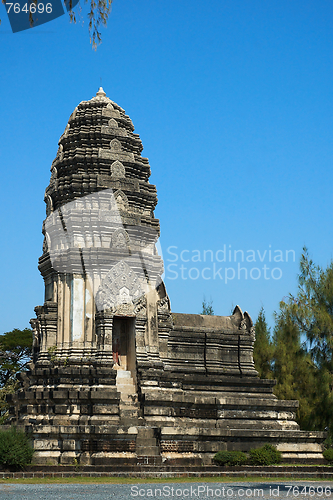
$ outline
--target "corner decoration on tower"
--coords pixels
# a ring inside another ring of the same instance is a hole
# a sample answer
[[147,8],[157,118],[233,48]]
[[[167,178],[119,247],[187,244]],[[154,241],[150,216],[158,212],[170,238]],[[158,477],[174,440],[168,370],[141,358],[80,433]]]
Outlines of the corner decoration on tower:
[[156,187],[149,183],[150,169],[148,159],[141,156],[143,147],[130,119],[122,108],[108,98],[101,87],[94,98],[79,104],[72,114],[60,140],[57,155],[52,165],[50,183],[45,192],[46,216],[42,231],[44,235],[43,253],[39,260],[39,268],[45,283],[45,303],[35,309],[37,317],[31,321],[34,330],[33,363],[29,372],[21,374],[21,389],[11,397],[11,420],[29,429],[33,435],[36,463],[104,465],[111,464],[209,464],[215,452],[225,449],[247,449],[267,443],[276,444],[286,458],[320,458],[323,433],[300,431],[295,419],[297,401],[279,401],[273,394],[274,381],[259,379],[253,363],[254,330],[251,318],[237,306],[232,316],[226,317],[171,313],[169,300],[163,280],[163,262],[156,249],[160,228],[153,212],[157,203]]

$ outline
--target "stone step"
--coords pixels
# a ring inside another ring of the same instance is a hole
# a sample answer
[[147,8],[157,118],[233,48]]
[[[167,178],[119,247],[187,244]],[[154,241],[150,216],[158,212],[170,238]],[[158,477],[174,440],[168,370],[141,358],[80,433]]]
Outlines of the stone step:
[[117,388],[118,392],[135,395],[136,394],[135,387],[133,386],[127,385],[123,385],[119,386],[118,384]]
[[141,439],[147,439],[151,438],[155,439],[154,428],[150,427],[138,427],[138,433],[137,437]]
[[159,456],[160,454],[160,452],[159,447],[155,446],[138,446],[140,447],[136,447],[136,454],[139,456]]
[[154,438],[143,438],[137,437],[136,442],[136,448],[141,447],[139,448],[143,447],[144,448],[145,446],[152,447],[156,447],[156,439]]
[[120,404],[129,405],[129,404],[136,405],[137,401],[137,399],[133,397],[134,395],[130,394],[126,394],[122,393],[120,399]]
[[119,408],[121,414],[125,414],[129,412],[133,413],[134,412],[138,413],[140,410],[141,409],[135,406],[127,405],[129,406],[123,406]]
[[117,377],[116,382],[117,386],[119,384],[130,384],[134,385],[134,381],[132,377]]
[[136,390],[134,385],[130,384],[118,384],[116,387],[118,392],[125,392],[133,394],[136,394]]
[[133,396],[137,396],[137,394],[134,385],[118,385],[116,390],[122,394],[124,394],[127,396],[131,395]]
[[130,410],[120,410],[120,418],[127,417],[125,418],[132,417],[137,417],[138,415],[138,410],[136,409],[132,410],[128,409]]
[[122,410],[137,410],[137,412],[140,408],[141,407],[137,404],[130,402],[123,402],[121,401],[119,405],[119,409]]
[[118,371],[117,369],[117,379],[120,378],[131,378],[131,372],[128,370],[123,370],[119,369]]
[[132,377],[130,372],[126,371],[118,371],[117,374],[116,380],[116,384],[122,383],[127,384],[125,383],[130,383],[134,385],[134,382],[133,377]]
[[[193,457],[177,459],[175,464],[171,465],[169,460],[165,460],[162,465],[158,457],[136,456],[138,457],[110,458],[104,460],[104,465],[85,465],[81,464],[79,473],[72,465],[32,465],[27,467],[24,473],[24,477],[45,477],[51,473],[54,477],[75,476],[87,476],[98,473],[102,476],[109,475],[115,471],[115,465],[117,468],[117,472],[123,476],[130,477],[135,473],[139,477],[202,477],[209,476],[213,477],[232,476],[241,476],[246,474],[247,477],[288,477],[290,478],[297,477],[303,480],[305,478],[314,480],[320,478],[327,480],[332,480],[333,476],[333,468],[326,465],[316,465],[296,466],[292,465],[266,466],[236,466],[231,469],[214,465],[208,466],[201,465],[202,459]],[[11,478],[22,479],[22,472],[0,472],[0,479]],[[193,464],[198,461],[198,465]]]
[[137,404],[130,402],[120,402],[119,409],[122,410],[135,410],[139,411],[140,410],[140,406]]
[[120,399],[120,404],[126,406],[126,405],[130,405],[137,406],[137,398],[132,397],[133,395],[124,394]]
[[120,416],[120,425],[126,427],[136,427],[138,424],[138,422],[141,417],[124,417]]
[[134,393],[136,392],[135,385],[133,381],[133,379],[121,379],[121,380],[116,382],[117,391],[118,390],[125,389],[127,388],[133,390],[133,394]]
[[137,456],[144,456],[148,457],[150,456],[155,457],[160,456],[160,450],[157,445],[157,441],[155,436],[155,432],[154,428],[150,427],[138,427],[138,432],[136,442],[136,452]]
[[132,405],[137,403],[138,398],[136,388],[130,371],[126,370],[117,370],[116,384],[117,390],[120,394],[120,404],[127,404]]
[[140,466],[144,466],[146,470],[147,466],[150,466],[154,468],[158,465],[159,469],[162,464],[162,458],[159,454],[158,456],[137,456],[137,463],[139,467],[137,468],[140,468]]
[[132,408],[140,409],[140,404],[137,402],[133,402],[133,401],[129,399],[128,401],[120,401],[119,406],[119,408],[123,409]]

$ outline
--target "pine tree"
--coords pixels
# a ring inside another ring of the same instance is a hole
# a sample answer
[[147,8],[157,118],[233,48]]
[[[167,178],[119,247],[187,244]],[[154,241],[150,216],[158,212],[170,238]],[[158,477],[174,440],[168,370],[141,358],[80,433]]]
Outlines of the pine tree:
[[273,378],[272,369],[272,360],[274,348],[270,339],[270,331],[267,324],[263,307],[262,307],[260,311],[257,319],[255,325],[255,331],[256,339],[254,345],[254,349],[253,356],[256,370],[258,371],[260,377],[265,379],[269,378]]
[[300,263],[300,268],[298,293],[296,297],[290,295],[287,303],[282,302],[280,306],[284,315],[288,314],[292,322],[306,339],[306,347],[310,357],[314,380],[313,386],[316,393],[315,402],[312,406],[311,421],[313,425],[322,430],[327,427],[333,435],[333,395],[332,391],[333,383],[333,261],[324,269],[316,265],[310,257],[306,248],[304,248]]
[[298,327],[286,311],[281,311],[276,317],[276,323],[273,338],[274,347],[273,364],[273,374],[277,381],[274,392],[279,399],[295,400],[299,400],[299,407],[297,411],[297,420],[302,429],[307,430],[315,430],[317,423],[315,416],[315,410],[318,396],[315,365],[312,362],[311,357],[306,348],[301,342],[301,335]]

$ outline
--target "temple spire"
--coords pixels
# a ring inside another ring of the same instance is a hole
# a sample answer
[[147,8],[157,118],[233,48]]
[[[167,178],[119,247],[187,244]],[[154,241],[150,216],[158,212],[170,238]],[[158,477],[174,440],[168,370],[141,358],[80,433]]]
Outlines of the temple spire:
[[96,93],[96,97],[106,97],[106,94],[101,86],[100,85],[98,92]]

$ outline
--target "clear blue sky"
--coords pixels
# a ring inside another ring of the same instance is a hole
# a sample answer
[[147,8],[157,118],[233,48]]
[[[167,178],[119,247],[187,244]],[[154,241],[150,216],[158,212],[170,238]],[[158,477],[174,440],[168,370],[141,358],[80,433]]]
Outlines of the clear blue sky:
[[[89,42],[87,22],[70,25],[67,14],[43,26],[15,34],[11,33],[4,6],[0,6],[2,23],[0,28],[1,58],[0,156],[1,280],[0,297],[1,311],[0,332],[26,327],[36,305],[43,304],[43,282],[36,267],[42,246],[41,226],[45,216],[44,191],[49,181],[51,163],[56,154],[58,141],[75,106],[95,95],[102,77],[102,84],[108,96],[126,110],[143,142],[143,154],[149,158],[152,171],[151,182],[156,184],[159,200],[155,214],[161,222],[161,241],[166,270],[166,284],[174,312],[199,313],[203,297],[212,298],[215,314],[227,315],[236,303],[255,319],[262,305],[272,325],[272,314],[283,297],[295,291],[299,259],[303,245],[307,245],[315,261],[326,267],[332,257],[332,180],[333,5],[331,1],[267,0],[168,0],[115,0],[107,28],[102,30],[103,42],[94,52]],[[246,260],[255,250],[256,262],[240,261],[242,253],[231,254],[231,262],[222,262],[224,245],[227,251],[242,250]],[[272,256],[282,256],[284,262],[269,262],[269,249]],[[206,262],[195,262],[208,249]],[[295,262],[290,252],[286,263],[286,250],[295,251]],[[245,268],[238,279],[238,263]],[[228,277],[236,276],[225,283],[226,267]]]

